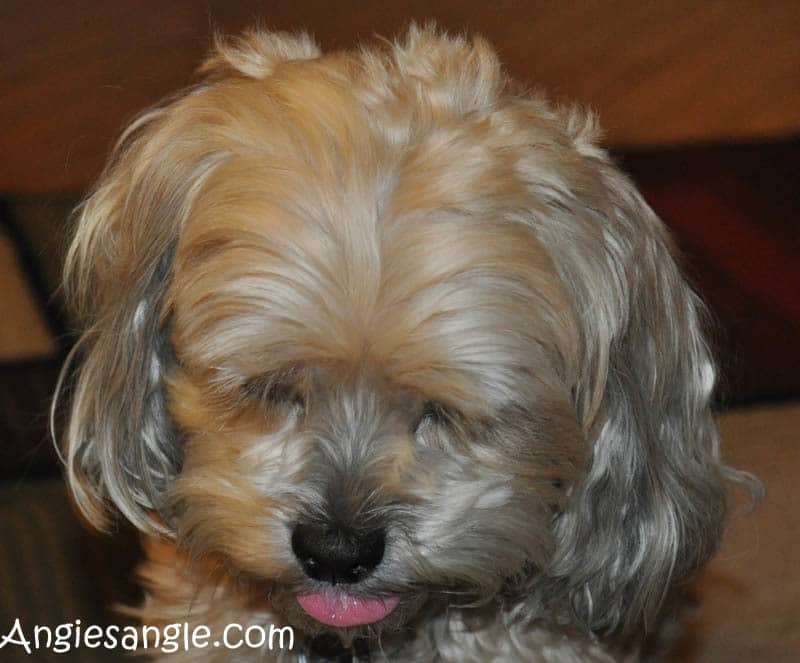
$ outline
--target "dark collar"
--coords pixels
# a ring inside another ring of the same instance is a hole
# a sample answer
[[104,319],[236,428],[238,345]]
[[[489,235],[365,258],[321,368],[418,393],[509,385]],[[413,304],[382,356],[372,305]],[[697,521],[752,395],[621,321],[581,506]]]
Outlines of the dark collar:
[[336,635],[328,634],[307,641],[300,655],[298,663],[370,663],[369,647],[364,639],[360,638],[355,639],[351,648],[345,648]]

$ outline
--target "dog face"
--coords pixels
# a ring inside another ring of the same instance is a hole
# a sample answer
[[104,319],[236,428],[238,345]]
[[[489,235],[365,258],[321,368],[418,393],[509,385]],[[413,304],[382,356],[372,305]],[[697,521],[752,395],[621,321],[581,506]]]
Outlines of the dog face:
[[560,110],[514,89],[488,45],[412,28],[404,42],[380,50],[322,56],[307,37],[254,33],[217,47],[200,86],[144,116],[128,130],[98,188],[85,204],[67,266],[69,294],[86,326],[67,437],[69,479],[78,504],[97,523],[107,501],[147,532],[159,527],[197,555],[218,554],[233,572],[251,578],[287,620],[310,631],[392,629],[445,606],[513,600],[533,616],[544,609],[596,629],[632,628],[656,613],[670,585],[700,566],[714,550],[724,513],[723,472],[707,402],[715,378],[699,331],[697,302],[678,272],[661,223],[597,146],[591,115]]

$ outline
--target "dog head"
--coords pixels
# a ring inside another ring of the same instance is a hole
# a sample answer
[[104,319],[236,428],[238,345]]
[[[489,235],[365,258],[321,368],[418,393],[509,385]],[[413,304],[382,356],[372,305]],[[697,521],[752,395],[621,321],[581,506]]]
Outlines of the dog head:
[[66,440],[69,482],[80,509],[98,525],[111,505],[142,530],[167,534],[198,555],[221,555],[228,567],[267,586],[274,608],[305,629],[392,629],[445,606],[512,601],[534,616],[548,610],[593,629],[632,629],[656,615],[669,588],[708,560],[719,538],[725,507],[717,440],[707,404],[715,375],[700,330],[700,306],[676,267],[669,239],[656,216],[596,143],[598,133],[591,113],[553,107],[508,81],[488,44],[413,27],[403,41],[374,50],[323,55],[308,37],[256,32],[219,44],[198,86],[144,115],[127,130],[97,188],[84,204],[67,265],[67,291],[84,325]]

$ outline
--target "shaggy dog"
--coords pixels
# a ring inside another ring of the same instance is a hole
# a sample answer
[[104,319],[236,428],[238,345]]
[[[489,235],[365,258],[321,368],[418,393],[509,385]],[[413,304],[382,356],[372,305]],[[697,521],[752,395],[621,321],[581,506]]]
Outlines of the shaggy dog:
[[716,376],[701,331],[701,307],[676,266],[672,244],[660,221],[599,145],[594,116],[580,109],[555,107],[509,81],[488,43],[414,27],[398,42],[324,56],[308,36],[255,31],[220,43],[201,69],[202,83],[141,116],[124,134],[100,183],[83,205],[67,266],[66,291],[84,328],[75,355],[69,423],[64,434],[69,483],[76,503],[91,522],[102,527],[114,509],[150,537],[142,576],[148,597],[138,612],[146,625],[185,621],[220,629],[228,623],[292,625],[297,637],[293,651],[207,649],[169,656],[170,661],[326,660],[336,648],[363,661],[636,661],[682,585],[714,554],[727,512],[724,482],[737,476],[723,465],[708,403]]

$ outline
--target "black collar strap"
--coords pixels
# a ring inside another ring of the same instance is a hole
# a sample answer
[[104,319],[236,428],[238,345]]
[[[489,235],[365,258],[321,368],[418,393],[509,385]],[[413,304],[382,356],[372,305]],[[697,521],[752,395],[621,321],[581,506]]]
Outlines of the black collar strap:
[[307,641],[298,659],[298,663],[370,663],[369,647],[364,639],[360,638],[355,639],[351,648],[345,648],[336,635],[326,634]]

